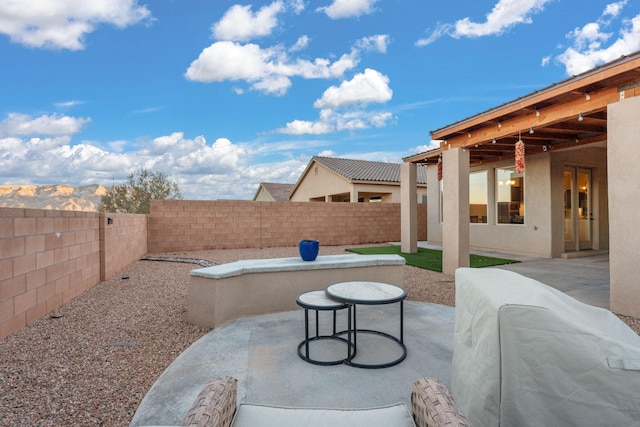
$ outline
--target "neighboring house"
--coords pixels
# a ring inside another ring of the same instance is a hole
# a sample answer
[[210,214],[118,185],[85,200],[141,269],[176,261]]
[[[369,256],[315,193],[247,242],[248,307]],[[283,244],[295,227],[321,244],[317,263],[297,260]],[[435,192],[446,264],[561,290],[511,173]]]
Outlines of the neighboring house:
[[[640,203],[635,186],[640,180],[640,51],[483,112],[431,132],[432,139],[440,141],[440,148],[405,158],[403,167],[410,171],[418,165],[426,165],[429,182],[428,240],[443,244],[443,271],[451,275],[457,267],[468,265],[470,247],[550,258],[580,256],[609,250],[610,270],[610,307],[613,312],[640,317],[640,264],[635,255],[639,253],[640,231],[638,224]],[[519,139],[524,143],[524,172],[517,171],[515,154]],[[403,235],[403,249],[414,251],[414,230]],[[405,211],[402,221],[414,227],[410,208]],[[409,179],[403,182],[409,192],[416,184]],[[440,159],[442,181],[437,179]]]
[[[300,177],[289,197],[289,201],[348,202],[367,202],[400,203],[400,174],[401,164],[314,156]],[[418,168],[416,187],[416,197],[419,202],[425,202],[426,192],[426,171],[422,168]]]
[[270,183],[262,182],[259,186],[257,191],[253,198],[253,201],[288,201],[291,192],[295,186],[295,184],[274,183]]

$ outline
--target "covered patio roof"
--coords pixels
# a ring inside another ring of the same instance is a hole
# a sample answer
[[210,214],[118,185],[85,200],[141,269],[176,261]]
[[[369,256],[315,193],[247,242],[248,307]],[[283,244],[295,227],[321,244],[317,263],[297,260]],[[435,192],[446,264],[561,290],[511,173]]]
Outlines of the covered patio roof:
[[514,157],[514,145],[520,139],[525,143],[527,155],[603,142],[607,140],[607,105],[629,97],[640,96],[640,52],[636,52],[517,99],[431,132],[432,139],[440,141],[439,148],[404,158],[404,162],[419,163],[436,163],[442,151],[454,148],[464,148],[469,150],[471,166]]

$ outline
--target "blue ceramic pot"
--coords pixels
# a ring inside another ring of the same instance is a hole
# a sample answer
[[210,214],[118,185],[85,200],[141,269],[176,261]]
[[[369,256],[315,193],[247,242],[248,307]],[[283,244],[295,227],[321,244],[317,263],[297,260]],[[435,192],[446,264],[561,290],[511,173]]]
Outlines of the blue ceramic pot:
[[305,261],[313,261],[316,259],[319,252],[319,240],[300,240],[299,243],[299,251],[301,258]]

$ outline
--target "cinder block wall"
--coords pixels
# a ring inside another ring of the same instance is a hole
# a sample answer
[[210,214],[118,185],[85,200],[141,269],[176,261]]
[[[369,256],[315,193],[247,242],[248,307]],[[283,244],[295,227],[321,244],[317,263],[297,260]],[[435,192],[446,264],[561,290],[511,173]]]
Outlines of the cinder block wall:
[[100,257],[101,273],[100,280],[105,281],[130,264],[147,254],[148,228],[148,215],[117,213],[119,214],[105,213],[100,216]]
[[146,253],[147,229],[147,215],[112,214],[113,224],[107,227],[105,214],[93,212],[0,208],[0,339],[44,316],[127,265]]
[[[147,253],[212,249],[292,246],[300,239],[319,239],[323,245],[363,244],[400,240],[400,204],[221,201],[152,201],[152,215],[120,214],[50,210],[0,208],[0,340],[44,316],[96,284],[109,278]],[[426,205],[418,205],[419,240],[426,240]]]
[[[323,245],[338,245],[376,243],[400,240],[400,204],[366,203],[260,202],[246,201],[210,201],[154,200],[151,205],[148,250],[153,253],[215,249],[278,247],[296,245],[300,239],[319,239]],[[418,207],[418,240],[426,240],[426,222],[427,206],[420,203]]]

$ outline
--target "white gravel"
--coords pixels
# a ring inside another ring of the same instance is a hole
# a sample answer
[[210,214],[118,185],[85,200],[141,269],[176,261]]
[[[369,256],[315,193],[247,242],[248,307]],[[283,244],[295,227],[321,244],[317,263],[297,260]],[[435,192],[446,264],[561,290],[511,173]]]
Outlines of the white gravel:
[[[127,426],[141,400],[158,377],[179,354],[209,330],[186,322],[187,287],[190,270],[201,267],[187,263],[159,261],[137,261],[108,280],[97,285],[44,318],[0,341],[0,426]],[[452,276],[407,266],[404,277],[409,299],[454,306],[454,285]],[[243,259],[297,256],[297,248],[268,248],[270,249],[218,250],[163,254],[152,254],[161,257],[173,257],[208,260],[218,264]],[[321,255],[342,254],[347,246],[321,248]],[[640,319],[621,318],[640,334]]]

